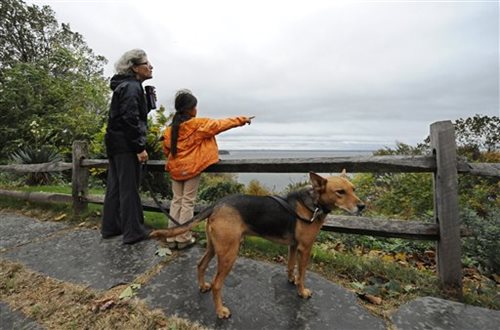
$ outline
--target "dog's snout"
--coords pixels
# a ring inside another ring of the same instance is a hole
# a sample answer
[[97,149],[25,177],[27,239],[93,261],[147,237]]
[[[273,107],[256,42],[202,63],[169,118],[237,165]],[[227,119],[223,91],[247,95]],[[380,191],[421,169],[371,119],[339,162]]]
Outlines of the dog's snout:
[[358,213],[360,213],[365,209],[366,205],[361,203],[359,204],[358,205],[357,203]]

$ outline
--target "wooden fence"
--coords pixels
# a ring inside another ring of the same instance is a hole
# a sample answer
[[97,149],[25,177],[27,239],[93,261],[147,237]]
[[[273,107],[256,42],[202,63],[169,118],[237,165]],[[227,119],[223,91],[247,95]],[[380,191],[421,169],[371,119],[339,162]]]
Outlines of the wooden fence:
[[[352,173],[370,172],[379,173],[395,172],[416,173],[424,172],[433,173],[434,207],[434,223],[425,223],[420,221],[392,220],[373,218],[330,215],[322,229],[326,231],[355,234],[425,240],[433,240],[437,242],[437,269],[442,287],[452,296],[462,297],[461,238],[466,233],[465,229],[461,228],[458,213],[458,174],[500,177],[500,163],[468,163],[464,160],[457,158],[454,128],[451,121],[434,122],[430,127],[432,155],[424,156],[373,156],[351,157],[289,158],[250,160],[223,160],[209,167],[205,172],[232,173],[305,173],[312,171],[323,173],[340,172],[343,168]],[[55,163],[31,165],[0,165],[0,171],[19,172],[42,172],[72,170],[72,195],[48,193],[24,192],[0,190],[0,196],[7,196],[36,201],[72,203],[76,216],[86,210],[88,203],[103,204],[103,196],[88,195],[89,168],[107,168],[108,160],[88,159],[88,148],[86,142],[76,141],[73,145],[73,163],[59,162]],[[164,171],[164,160],[152,160],[147,163],[149,171]],[[143,209],[159,211],[158,207],[150,200],[143,200]],[[165,201],[162,206],[169,209],[169,202]]]

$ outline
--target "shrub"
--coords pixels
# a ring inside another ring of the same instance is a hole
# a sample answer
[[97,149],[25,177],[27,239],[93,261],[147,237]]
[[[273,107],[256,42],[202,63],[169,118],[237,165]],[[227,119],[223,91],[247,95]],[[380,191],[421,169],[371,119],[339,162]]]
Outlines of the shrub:
[[263,196],[270,195],[271,193],[269,189],[261,184],[258,180],[251,180],[245,190],[245,193],[251,195]]
[[465,226],[471,231],[472,235],[463,240],[463,257],[466,263],[470,266],[472,265],[477,266],[486,273],[500,273],[500,243],[500,211],[497,207],[490,211],[486,217],[480,217],[474,210],[467,208],[461,210],[460,216]]
[[244,193],[244,185],[237,182],[235,176],[231,175],[223,174],[203,174],[199,190],[198,199],[203,201],[210,202],[214,202],[221,198],[231,194],[240,193]]
[[[10,159],[15,163],[20,164],[33,164],[48,163],[62,161],[61,155],[55,150],[52,147],[46,146],[39,148],[33,148],[28,146],[14,152],[10,155]],[[42,185],[51,183],[55,178],[60,177],[60,173],[54,172],[36,172],[32,173],[23,174],[25,184],[30,185]]]

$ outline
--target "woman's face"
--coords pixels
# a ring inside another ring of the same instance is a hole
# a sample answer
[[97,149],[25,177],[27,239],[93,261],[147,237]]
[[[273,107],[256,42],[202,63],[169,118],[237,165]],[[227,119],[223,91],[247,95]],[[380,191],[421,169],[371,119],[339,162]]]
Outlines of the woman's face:
[[153,77],[152,73],[153,67],[146,57],[144,61],[133,65],[132,69],[136,75],[136,78],[142,82]]

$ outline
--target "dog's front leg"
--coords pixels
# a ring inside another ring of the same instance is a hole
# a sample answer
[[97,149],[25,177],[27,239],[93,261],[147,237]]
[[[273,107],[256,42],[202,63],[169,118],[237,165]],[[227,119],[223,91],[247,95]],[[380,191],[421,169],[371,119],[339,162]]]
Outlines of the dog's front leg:
[[295,268],[297,257],[297,244],[290,244],[288,248],[288,260],[287,269],[288,281],[291,283],[295,284],[296,280],[295,275]]
[[302,298],[310,298],[312,295],[312,291],[304,287],[305,279],[305,274],[306,270],[309,260],[311,251],[311,247],[298,246],[298,251],[299,255],[298,264],[298,276],[296,282],[298,293]]

